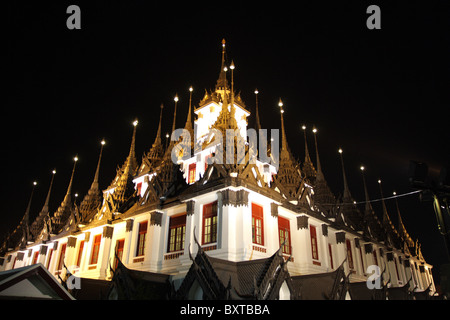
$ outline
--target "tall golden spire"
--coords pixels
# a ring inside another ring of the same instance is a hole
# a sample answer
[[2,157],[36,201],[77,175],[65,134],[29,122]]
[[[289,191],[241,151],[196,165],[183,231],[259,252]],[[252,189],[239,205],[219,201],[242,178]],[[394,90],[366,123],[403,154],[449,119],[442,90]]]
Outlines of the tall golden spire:
[[150,171],[152,167],[154,167],[160,161],[161,161],[164,154],[164,149],[161,138],[162,115],[164,106],[161,102],[160,109],[160,114],[159,123],[157,131],[156,137],[149,152],[145,154],[142,158],[142,162],[141,167],[139,171],[139,174]]
[[[389,231],[394,233],[398,233],[393,224],[389,216],[385,202],[380,178],[378,181],[380,191],[381,201],[382,201],[383,215],[382,223],[386,230],[384,231],[388,232]],[[388,240],[392,241],[392,237],[388,236]]]
[[373,209],[370,201],[367,187],[365,177],[364,171],[365,173],[365,168],[366,167],[362,166],[360,168],[362,174],[363,184],[365,196],[365,212],[366,214],[373,213]]
[[303,124],[302,129],[304,133],[305,153],[305,159],[302,168],[302,170],[306,177],[307,178],[313,183],[316,177],[316,171],[311,160],[309,153],[307,141],[306,132],[306,126],[304,125]]
[[190,135],[190,143],[189,147],[192,149],[193,149],[195,141],[194,130],[193,131],[192,120],[192,111],[191,113],[192,105],[192,97],[193,89],[192,85],[189,89],[190,94],[189,99],[189,106],[187,118],[186,122],[185,127],[184,129],[188,131]]
[[298,201],[303,188],[303,185],[299,165],[293,158],[290,152],[287,144],[287,140],[285,130],[283,114],[284,113],[283,104],[282,100],[280,98],[278,105],[280,108],[281,123],[282,137],[282,144],[280,153],[279,158],[279,166],[277,174],[275,178],[275,184],[281,191],[284,195],[288,201]]
[[21,243],[21,247],[24,248],[26,247],[28,241],[31,240],[30,229],[29,216],[31,205],[32,200],[35,188],[38,182],[34,181],[31,193],[27,207],[24,215],[20,223],[20,225],[22,229],[23,237]]
[[225,52],[226,54],[225,46],[226,42],[225,39],[222,39],[222,51],[221,66],[219,75],[219,79],[217,81],[216,87],[216,91],[219,89],[226,90],[227,88],[227,82],[225,68]]
[[44,220],[49,214],[49,204],[50,196],[54,179],[55,173],[56,175],[56,169],[52,170],[52,175],[48,192],[43,207],[38,215],[34,221],[31,225],[31,232],[34,238],[36,238],[44,225]]
[[320,172],[321,175],[323,175],[322,168],[321,170],[321,165],[319,155],[317,139],[316,135],[317,131],[317,128],[314,127],[312,131],[313,131],[314,135],[315,144],[316,152],[316,157],[317,175],[318,178]]
[[54,227],[53,231],[57,233],[59,232],[66,222],[66,221],[71,214],[73,209],[72,198],[71,192],[73,181],[76,165],[78,161],[78,157],[76,155],[73,160],[74,160],[74,164],[68,188],[65,196],[63,201],[54,214],[52,218],[52,224]]
[[101,204],[101,193],[99,189],[99,184],[98,182],[100,165],[101,161],[103,148],[105,144],[105,140],[101,140],[101,145],[99,157],[94,177],[94,179],[88,192],[83,199],[80,205],[79,210],[81,217],[82,222],[88,222],[91,217],[95,215],[96,211]]
[[351,202],[353,201],[352,198],[348,185],[345,169],[344,164],[343,155],[343,151],[340,147],[338,151],[338,153],[339,151],[342,170],[344,186],[343,198],[344,202]]
[[286,151],[288,150],[287,141],[285,130],[284,120],[283,113],[284,115],[283,103],[280,97],[278,105],[280,108],[281,125],[282,135],[282,146],[281,151]]
[[174,108],[174,114],[172,128],[172,134],[175,130],[176,128],[176,119],[177,107],[177,103],[179,100],[177,93],[174,98],[175,105]]
[[160,109],[160,114],[159,123],[155,140],[152,146],[152,148],[153,148],[158,145],[161,145],[162,141],[161,140],[161,132],[162,118],[162,114],[164,106],[161,102]]
[[49,210],[49,204],[50,196],[54,179],[54,177],[56,173],[56,169],[52,170],[52,175],[49,188],[44,205],[39,214],[39,216],[45,216],[48,214]]
[[132,179],[136,172],[137,168],[137,163],[135,157],[135,146],[136,128],[138,124],[137,118],[133,123],[133,127],[134,125],[132,140],[129,154],[123,166],[118,170],[115,178],[112,184],[109,188],[114,187],[114,191],[111,195],[115,208],[117,211],[121,210],[121,207],[128,199],[134,192],[134,185]]
[[76,165],[78,161],[78,156],[75,156],[74,159],[74,163],[72,172],[71,177],[69,184],[64,201],[70,201],[70,198],[72,189],[73,181]]
[[[396,208],[397,208],[398,222],[398,231],[399,235],[404,242],[405,242],[408,247],[414,247],[414,241],[411,237],[407,231],[402,219],[398,203],[397,198],[395,198]],[[393,192],[394,196],[396,195],[396,192]]]
[[381,182],[381,179],[378,180],[378,181],[380,192],[381,199],[382,203],[383,215],[383,223],[387,223],[392,224],[392,223],[388,214],[387,209],[384,198]]
[[230,65],[231,73],[231,97],[230,116],[232,122],[234,118],[235,119],[235,111],[234,100],[234,77],[233,72],[235,68],[234,62],[232,61]]
[[313,129],[315,144],[316,154],[317,170],[316,179],[314,185],[314,203],[319,204],[325,210],[330,214],[332,209],[336,204],[336,200],[334,195],[331,191],[325,179],[325,177],[322,171],[321,166],[319,155],[318,145],[317,138],[317,128],[314,127]]

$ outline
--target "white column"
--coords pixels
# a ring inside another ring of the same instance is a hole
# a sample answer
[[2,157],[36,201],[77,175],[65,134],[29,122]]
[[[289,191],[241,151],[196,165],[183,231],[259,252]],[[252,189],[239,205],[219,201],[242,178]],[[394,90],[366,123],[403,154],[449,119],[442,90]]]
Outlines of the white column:
[[[336,246],[334,251],[336,254],[336,259],[334,260],[335,268],[335,269],[338,268],[347,257],[346,240],[344,231],[339,231],[335,233],[336,241]],[[346,276],[349,272],[348,262],[348,258],[347,260],[344,264],[344,268]]]
[[100,250],[98,260],[98,269],[100,278],[104,278],[109,274],[110,258],[111,247],[112,237],[114,229],[114,227],[110,226],[104,226],[103,228],[102,241],[100,246]]

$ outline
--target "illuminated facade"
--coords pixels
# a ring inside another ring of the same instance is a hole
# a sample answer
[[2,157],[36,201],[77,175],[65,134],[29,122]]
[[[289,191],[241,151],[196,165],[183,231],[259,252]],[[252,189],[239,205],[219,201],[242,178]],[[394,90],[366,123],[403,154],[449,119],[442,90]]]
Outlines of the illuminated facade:
[[[423,258],[419,243],[413,241],[406,231],[398,210],[399,226],[395,229],[383,201],[383,220],[378,219],[372,208],[365,185],[366,199],[364,208],[358,208],[349,192],[342,160],[344,184],[343,198],[337,199],[330,190],[321,167],[315,130],[316,166],[312,161],[306,144],[304,161],[301,165],[291,154],[285,132],[283,103],[280,99],[281,123],[279,157],[270,157],[277,141],[267,143],[268,157],[256,154],[247,140],[248,108],[234,89],[233,62],[226,72],[225,45],[223,40],[220,74],[213,92],[206,92],[196,108],[192,104],[192,88],[185,130],[192,139],[173,140],[165,149],[161,136],[162,105],[159,125],[154,142],[139,164],[135,154],[136,125],[135,121],[129,153],[110,185],[102,193],[99,188],[99,170],[101,163],[101,152],[91,188],[79,205],[73,202],[71,189],[76,167],[75,161],[66,196],[57,211],[50,215],[48,206],[53,180],[42,210],[33,223],[29,221],[29,207],[19,226],[3,243],[0,271],[41,263],[67,286],[71,274],[82,279],[96,279],[108,288],[105,298],[232,299],[402,299],[430,297],[435,291],[430,265]],[[226,161],[225,138],[229,129],[236,133],[232,140],[234,161]],[[376,266],[382,275],[379,287],[368,288],[367,281],[371,277],[370,266]],[[257,102],[255,111],[256,129],[261,129]],[[245,161],[239,162],[237,150],[244,150]],[[175,129],[177,101],[176,97],[172,133]],[[83,280],[80,288],[71,289],[74,295],[83,288]]]

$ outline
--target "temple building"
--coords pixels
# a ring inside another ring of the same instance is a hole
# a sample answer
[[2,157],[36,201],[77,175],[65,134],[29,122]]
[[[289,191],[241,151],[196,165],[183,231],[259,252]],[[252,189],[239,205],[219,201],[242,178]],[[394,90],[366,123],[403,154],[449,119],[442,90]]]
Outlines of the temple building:
[[[293,155],[289,147],[284,120],[285,106],[279,101],[280,130],[279,139],[264,141],[258,106],[258,91],[255,91],[255,128],[248,128],[249,108],[234,87],[234,63],[226,62],[226,42],[222,40],[219,75],[213,91],[206,90],[202,99],[195,106],[190,88],[189,110],[184,128],[175,128],[178,96],[174,100],[172,135],[169,145],[165,145],[161,138],[163,113],[169,107],[161,105],[155,139],[139,161],[135,150],[137,119],[133,124],[128,155],[118,168],[115,177],[104,190],[100,189],[100,168],[102,161],[102,143],[91,187],[80,203],[75,203],[72,188],[77,162],[75,158],[65,197],[55,212],[49,208],[54,172],[44,204],[34,221],[30,221],[30,204],[19,225],[5,238],[0,251],[0,272],[41,263],[76,299],[245,299],[249,300],[282,299],[428,299],[436,293],[431,266],[424,260],[418,240],[414,241],[406,230],[398,204],[395,210],[399,220],[396,227],[391,220],[392,213],[383,201],[380,219],[372,207],[363,173],[361,186],[365,191],[365,200],[362,206],[353,199],[347,181],[342,150],[340,151],[343,182],[342,197],[336,197],[329,187],[319,159],[318,134],[314,128],[315,156],[308,148],[305,129],[305,160],[300,163]],[[257,133],[258,145],[250,143],[250,129]]]

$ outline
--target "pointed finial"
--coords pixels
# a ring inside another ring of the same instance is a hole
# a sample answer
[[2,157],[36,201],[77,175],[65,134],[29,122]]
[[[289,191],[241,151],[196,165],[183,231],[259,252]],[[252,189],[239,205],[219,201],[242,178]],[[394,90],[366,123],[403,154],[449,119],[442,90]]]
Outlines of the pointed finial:
[[314,135],[315,144],[316,152],[316,158],[317,174],[318,176],[322,174],[321,165],[320,161],[318,148],[317,137],[316,135],[318,131],[316,127],[314,127],[312,131],[313,131]]
[[302,125],[302,129],[304,132],[305,151],[305,162],[311,162],[308,148],[306,133],[306,125]]
[[161,132],[162,118],[162,114],[164,106],[163,103],[161,103],[160,108],[160,116],[159,123],[155,140],[153,144],[153,146],[156,146],[161,144]]
[[256,105],[255,109],[256,125],[256,129],[259,130],[261,129],[260,119],[259,117],[258,96],[259,92],[258,89],[255,89],[254,94],[255,92],[255,105]]
[[226,74],[225,57],[225,39],[223,39],[222,42],[222,51],[221,66],[219,76],[219,78],[216,85],[216,91],[218,88],[222,88],[225,90],[227,86]]
[[129,154],[127,159],[130,172],[134,172],[135,169],[136,171],[137,163],[135,155],[136,135],[136,130],[138,123],[138,119],[136,118],[133,122],[133,132],[131,144]]
[[284,111],[283,107],[283,103],[280,97],[278,104],[278,105],[280,108],[281,123],[282,137],[282,150],[287,150],[287,140],[285,130],[284,119],[283,115]]
[[133,132],[131,144],[129,153],[130,161],[133,158],[135,158],[135,148],[136,132],[136,128],[138,124],[138,120],[137,118],[132,122],[133,126]]
[[100,143],[101,144],[100,153],[96,170],[94,177],[94,180],[91,187],[92,189],[92,186],[98,186],[98,182],[99,172],[102,155],[103,148],[106,143],[104,139],[102,139]]
[[388,214],[387,209],[384,198],[382,187],[382,182],[380,178],[378,181],[380,192],[381,199],[382,203],[383,213],[383,222],[387,222],[390,221],[389,215]]
[[74,162],[73,168],[72,172],[71,177],[67,191],[66,196],[70,195],[72,187],[73,181],[76,165],[79,159],[77,155],[73,158]]
[[176,128],[176,119],[177,107],[177,103],[179,100],[177,93],[174,98],[175,105],[174,110],[174,115],[172,128],[172,132],[174,132]]
[[233,72],[235,68],[235,66],[233,60],[232,61],[230,65],[231,73],[231,102],[230,113],[232,118],[236,117],[235,116],[234,98],[234,77]]
[[342,148],[339,148],[338,151],[340,155],[341,164],[342,168],[343,179],[344,183],[344,194],[343,192],[344,199],[350,200],[351,199],[351,195],[349,189],[346,176],[343,157],[343,152]]
[[31,204],[35,188],[37,184],[37,181],[33,181],[32,185],[33,185],[31,193],[27,207],[24,215],[20,223],[22,225],[23,229],[24,241],[21,246],[22,247],[26,246],[27,242],[31,237],[29,229],[29,211],[30,213]]
[[49,201],[51,192],[54,179],[54,177],[56,173],[56,169],[53,169],[52,171],[52,175],[50,184],[49,188],[44,205],[39,214],[39,216],[41,216],[46,215],[49,211]]
[[[193,134],[192,126],[192,114],[191,116],[192,110],[191,112],[192,106],[192,98],[193,88],[191,85],[189,88],[190,95],[189,98],[189,105],[188,114],[186,122],[185,127],[186,130],[190,131],[191,135]],[[191,144],[192,144],[194,137],[191,137]]]
[[360,168],[362,176],[363,182],[364,191],[365,195],[365,208],[366,212],[372,212],[373,210],[370,201],[367,186],[365,178],[365,174],[364,174],[366,169],[365,166],[361,165]]

